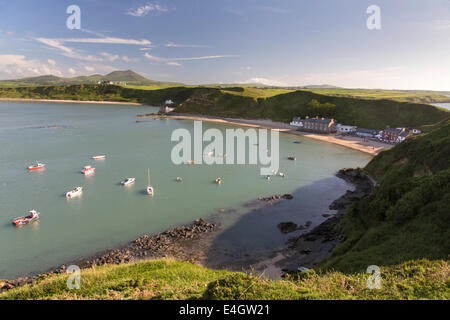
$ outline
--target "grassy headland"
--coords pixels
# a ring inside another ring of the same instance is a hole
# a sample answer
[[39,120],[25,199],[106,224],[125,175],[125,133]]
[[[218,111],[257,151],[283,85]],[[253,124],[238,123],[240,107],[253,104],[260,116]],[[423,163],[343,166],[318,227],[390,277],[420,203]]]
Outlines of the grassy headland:
[[344,217],[344,228],[347,240],[334,250],[330,256],[320,263],[320,267],[350,272],[362,270],[370,264],[389,265],[400,263],[406,260],[424,258],[432,259],[447,258],[450,251],[450,217],[449,213],[450,195],[450,123],[425,135],[417,136],[407,140],[390,150],[381,152],[364,169],[380,183],[371,194],[353,206]]
[[381,268],[381,288],[377,290],[369,290],[366,284],[369,273],[344,274],[339,272],[317,273],[312,270],[301,274],[297,277],[278,281],[262,280],[258,276],[232,272],[212,270],[185,262],[162,259],[131,264],[104,266],[83,270],[80,289],[68,290],[67,285],[68,274],[62,274],[43,276],[35,283],[7,291],[0,295],[0,299],[153,299],[157,300],[164,299],[234,299],[250,300],[265,299],[274,300],[285,299],[450,299],[450,293],[448,286],[449,265],[447,261],[440,260],[436,261],[421,260],[408,262],[395,266]]
[[253,119],[270,119],[274,121],[289,122],[295,116],[308,116],[331,117],[336,119],[340,122],[366,128],[381,129],[388,125],[392,127],[419,127],[423,125],[432,125],[449,118],[450,113],[443,109],[424,104],[394,101],[395,100],[370,100],[323,95],[300,90],[290,92],[283,89],[262,89],[235,87],[223,88],[198,87],[168,87],[160,89],[144,90],[112,85],[71,85],[31,87],[0,88],[0,98],[58,99],[76,100],[134,102],[156,105],[163,104],[166,99],[171,99],[179,105],[177,112],[238,118]]

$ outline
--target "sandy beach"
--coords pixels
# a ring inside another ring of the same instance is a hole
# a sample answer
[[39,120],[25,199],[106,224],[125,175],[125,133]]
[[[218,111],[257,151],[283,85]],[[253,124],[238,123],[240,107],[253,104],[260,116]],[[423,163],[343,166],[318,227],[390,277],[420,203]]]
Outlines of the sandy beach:
[[62,103],[80,103],[101,104],[107,104],[128,105],[144,105],[140,103],[128,102],[106,101],[91,101],[73,100],[69,100],[47,99],[39,99],[17,98],[0,98],[0,101],[22,102],[41,102]]
[[393,145],[377,141],[369,140],[351,136],[343,136],[339,134],[331,134],[329,135],[297,131],[297,127],[281,122],[274,122],[270,120],[252,120],[231,118],[207,116],[202,116],[187,114],[172,114],[168,116],[175,119],[196,120],[213,122],[251,127],[268,129],[281,131],[281,133],[297,135],[330,143],[336,144],[363,152],[375,156],[381,151],[389,149],[393,147]]

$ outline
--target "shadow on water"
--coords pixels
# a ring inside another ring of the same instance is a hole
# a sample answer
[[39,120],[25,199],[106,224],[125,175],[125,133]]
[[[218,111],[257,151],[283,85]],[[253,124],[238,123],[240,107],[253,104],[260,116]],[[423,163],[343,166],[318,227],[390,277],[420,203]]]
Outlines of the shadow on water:
[[[205,263],[209,268],[223,268],[238,271],[249,268],[252,264],[275,256],[276,251],[284,248],[288,239],[309,231],[327,219],[323,214],[335,214],[336,210],[330,210],[329,205],[349,189],[355,189],[352,185],[336,177],[330,177],[299,188],[292,193],[294,199],[288,200],[281,200],[275,203],[255,207],[249,206],[246,213],[238,217],[224,214],[216,220],[225,227],[219,233],[215,235],[210,246]],[[286,234],[281,233],[277,226],[280,222],[293,222],[299,226],[304,226],[309,220],[312,224],[304,230],[299,230]]]

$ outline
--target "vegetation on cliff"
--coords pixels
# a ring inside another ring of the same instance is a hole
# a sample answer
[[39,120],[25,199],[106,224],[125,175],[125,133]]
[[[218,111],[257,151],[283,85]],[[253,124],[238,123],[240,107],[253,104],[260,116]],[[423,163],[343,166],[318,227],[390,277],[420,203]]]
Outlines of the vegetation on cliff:
[[363,270],[369,265],[390,265],[413,259],[427,258],[432,259],[447,259],[450,251],[450,123],[427,134],[409,139],[390,150],[383,151],[366,166],[365,170],[378,181],[378,185],[370,195],[351,207],[344,217],[343,224],[347,240],[338,247],[320,264],[321,268],[353,272]]
[[221,88],[201,87],[173,87],[151,90],[145,90],[109,85],[63,85],[60,86],[0,88],[0,97],[7,98],[62,99],[80,100],[138,102],[153,105],[163,104],[166,99],[170,99],[179,105],[176,112],[253,119],[270,119],[274,121],[289,122],[296,116],[314,116],[335,118],[340,122],[365,128],[382,129],[388,125],[392,127],[417,127],[425,125],[431,125],[449,118],[450,112],[430,105],[389,100],[370,100],[322,95],[307,91],[299,90],[285,93],[282,89],[270,89],[271,91],[256,92],[252,89],[237,87]]
[[450,299],[450,293],[448,286],[449,264],[445,261],[433,261],[423,260],[407,262],[396,266],[381,268],[381,289],[373,290],[367,288],[368,273],[345,274],[338,272],[318,273],[311,271],[301,273],[298,277],[275,281],[265,280],[256,275],[213,270],[189,263],[163,259],[129,264],[104,266],[82,270],[80,288],[70,290],[66,287],[69,274],[56,274],[41,277],[37,282],[10,290],[0,294],[0,299],[166,299],[247,299],[251,300],[264,299],[274,300],[281,299]]

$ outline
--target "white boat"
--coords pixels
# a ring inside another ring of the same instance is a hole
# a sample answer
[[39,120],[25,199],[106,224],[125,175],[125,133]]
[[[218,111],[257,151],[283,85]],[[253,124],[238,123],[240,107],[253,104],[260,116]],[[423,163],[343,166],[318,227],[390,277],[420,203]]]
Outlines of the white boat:
[[95,160],[101,160],[106,158],[106,155],[95,155],[97,156],[92,156],[92,159]]
[[73,189],[73,190],[66,192],[66,196],[67,198],[71,198],[76,197],[81,195],[82,193],[83,188],[79,186],[78,186]]
[[211,151],[207,153],[208,156],[212,156],[215,154],[213,153],[215,152]]
[[215,180],[216,184],[221,184],[222,181],[220,177],[219,177]]
[[285,177],[285,173],[281,172],[279,174],[280,177]]
[[126,178],[125,180],[120,183],[124,186],[125,186],[129,185],[135,182],[135,178],[133,177],[129,177],[131,178]]
[[150,172],[148,168],[148,185],[146,189],[147,194],[149,195],[153,195],[154,193],[154,189],[150,184]]
[[90,166],[85,166],[83,170],[81,172],[86,175],[94,173],[95,170],[96,169]]
[[176,180],[178,182],[182,182],[182,178],[181,177],[177,177]]

